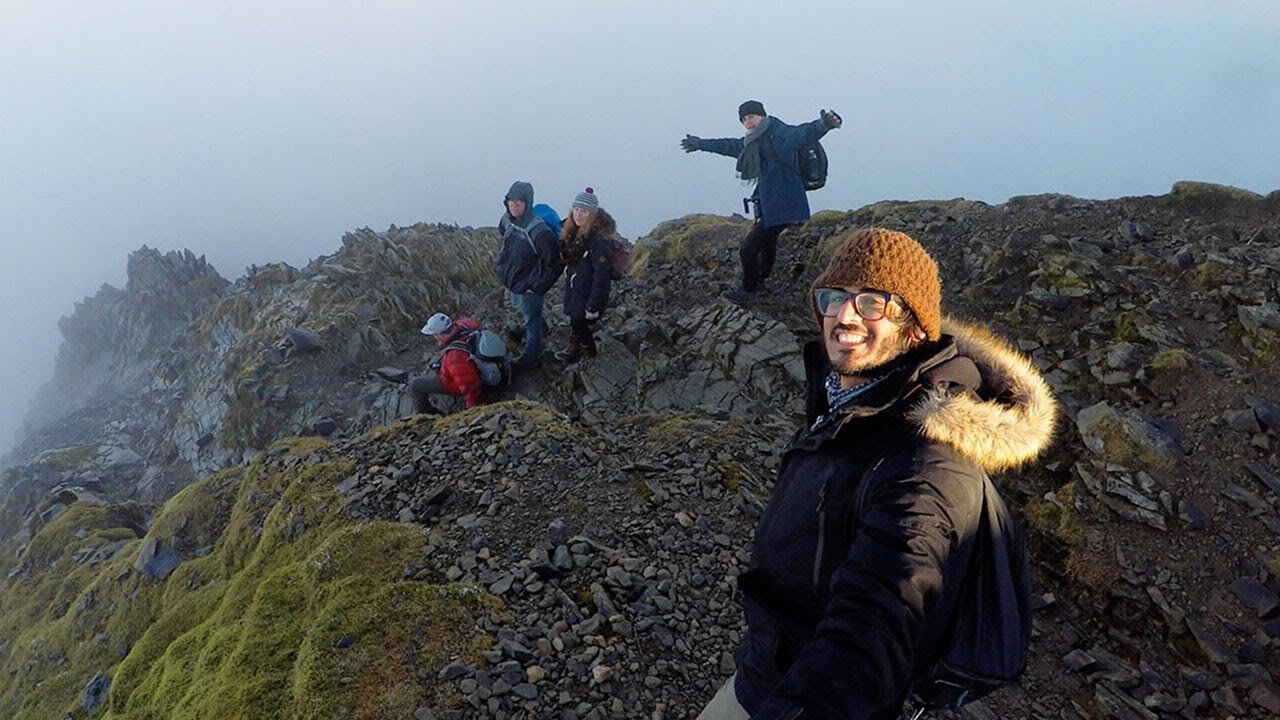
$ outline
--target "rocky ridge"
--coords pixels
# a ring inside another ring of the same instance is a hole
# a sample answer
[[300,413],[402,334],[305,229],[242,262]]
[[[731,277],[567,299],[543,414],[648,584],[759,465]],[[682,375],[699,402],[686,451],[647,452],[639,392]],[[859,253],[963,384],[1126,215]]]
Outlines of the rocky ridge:
[[[476,587],[497,604],[471,607],[477,650],[415,667],[406,712],[418,717],[691,717],[729,671],[742,620],[733,599],[734,577],[746,561],[751,524],[799,415],[799,346],[813,332],[808,306],[799,290],[774,293],[747,310],[717,302],[717,292],[732,281],[742,220],[695,216],[664,224],[640,241],[603,329],[600,360],[523,375],[502,397],[516,400],[446,418],[403,420],[400,379],[425,345],[412,337],[419,319],[435,309],[473,308],[492,325],[505,319],[487,263],[497,241],[486,231],[430,226],[350,234],[339,253],[300,270],[270,265],[229,286],[157,353],[170,368],[142,405],[104,398],[33,433],[3,476],[8,600],[43,569],[31,549],[86,506],[112,510],[110,527],[64,562],[130,561],[114,583],[167,586],[219,547],[217,522],[196,540],[181,529],[159,527],[145,506],[120,503],[161,498],[196,475],[255,456],[253,468],[346,464],[329,500],[347,521],[424,527],[426,548],[403,567],[404,581],[426,587]],[[931,249],[943,269],[947,311],[989,324],[1035,360],[1063,402],[1067,427],[1042,464],[999,478],[1031,533],[1040,608],[1031,669],[1020,684],[966,710],[969,717],[1269,717],[1280,710],[1275,671],[1280,653],[1280,495],[1276,380],[1280,352],[1280,198],[1188,182],[1162,197],[1096,201],[1053,195],[1014,198],[999,207],[965,201],[880,203],[851,212],[824,212],[784,237],[776,284],[790,289],[808,285],[843,229],[875,224],[906,230]],[[114,712],[155,700],[155,693],[114,689],[121,672],[105,660],[77,681]],[[3,667],[31,666],[30,635],[0,626]],[[117,631],[130,673],[162,672],[131,656],[149,635]],[[280,436],[325,431],[333,442],[258,451]],[[41,693],[0,677],[4,702]],[[201,417],[187,397],[220,398]],[[368,642],[353,623],[347,648]],[[370,662],[345,669],[355,685]],[[305,520],[285,534],[308,538]]]

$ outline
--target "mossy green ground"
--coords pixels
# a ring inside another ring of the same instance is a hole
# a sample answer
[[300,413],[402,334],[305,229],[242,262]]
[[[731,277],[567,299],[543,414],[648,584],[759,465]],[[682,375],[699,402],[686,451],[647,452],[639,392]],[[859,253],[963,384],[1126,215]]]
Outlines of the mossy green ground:
[[[334,485],[353,472],[349,463],[320,461],[314,455],[283,468],[264,460],[212,476],[181,491],[156,514],[148,531],[161,547],[178,548],[185,561],[164,581],[149,579],[132,568],[144,540],[134,531],[143,513],[136,505],[98,507],[76,503],[36,532],[19,565],[24,570],[0,588],[0,718],[84,717],[80,693],[96,672],[106,672],[112,682],[106,706],[95,718],[353,718],[408,717],[418,705],[449,704],[450,698],[437,697],[430,681],[453,657],[475,662],[491,641],[475,630],[474,618],[494,601],[477,587],[436,585],[405,580],[406,569],[420,562],[427,542],[420,526],[384,522],[360,524],[345,515]],[[119,542],[124,546],[106,561],[90,562],[93,552]],[[281,450],[308,454],[312,444],[283,445]]]
[[721,246],[738,242],[749,226],[746,220],[737,220],[711,215],[691,215],[684,218],[662,223],[635,244],[629,263],[628,274],[637,277],[644,277],[651,266],[678,263],[708,269],[713,263],[713,257]]
[[1175,348],[1158,352],[1148,366],[1151,371],[1156,373],[1184,371],[1190,367],[1190,355],[1185,349]]

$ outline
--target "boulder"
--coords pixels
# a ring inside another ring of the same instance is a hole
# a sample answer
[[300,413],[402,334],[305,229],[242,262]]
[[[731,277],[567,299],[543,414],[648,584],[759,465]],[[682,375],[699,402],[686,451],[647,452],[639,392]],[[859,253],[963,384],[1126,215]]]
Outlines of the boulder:
[[98,671],[82,690],[82,708],[91,715],[98,710],[106,699],[110,688],[110,680],[106,674]]
[[281,344],[290,350],[292,355],[299,355],[322,352],[325,348],[324,344],[318,333],[304,328],[294,327],[288,330]]

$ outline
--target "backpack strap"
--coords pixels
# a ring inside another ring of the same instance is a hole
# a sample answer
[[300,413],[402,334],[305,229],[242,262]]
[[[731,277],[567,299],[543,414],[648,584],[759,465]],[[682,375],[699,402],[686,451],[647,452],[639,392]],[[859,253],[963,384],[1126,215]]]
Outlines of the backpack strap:
[[770,156],[786,170],[798,177],[803,184],[804,180],[803,172],[799,162],[800,154],[805,145],[798,147],[792,163],[785,162],[780,155],[777,154],[772,142],[771,136],[772,132],[772,128],[765,135],[764,139],[766,142]]
[[527,229],[511,221],[508,217],[504,216],[500,228],[505,236],[512,228],[526,240],[541,264],[541,256],[535,243],[532,236],[534,227],[539,223],[546,225],[548,224],[535,214],[534,220],[529,225]]
[[471,345],[471,339],[475,331],[461,330],[458,336],[445,345],[441,355],[449,350],[461,350],[466,352],[474,358],[474,351]]

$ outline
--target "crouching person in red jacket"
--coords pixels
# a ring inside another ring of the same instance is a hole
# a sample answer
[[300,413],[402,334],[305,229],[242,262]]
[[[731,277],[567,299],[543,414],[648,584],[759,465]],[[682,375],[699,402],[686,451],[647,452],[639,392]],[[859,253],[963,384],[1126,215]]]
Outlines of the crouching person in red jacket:
[[413,401],[415,413],[442,414],[430,402],[430,395],[449,395],[461,397],[468,409],[484,403],[484,385],[475,363],[467,350],[459,346],[471,333],[479,330],[479,322],[470,318],[460,318],[455,321],[443,313],[435,313],[421,329],[422,334],[433,337],[444,351],[430,363],[430,374],[414,378],[409,382],[408,391]]

